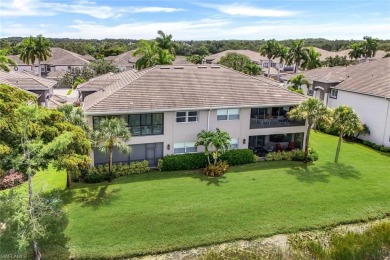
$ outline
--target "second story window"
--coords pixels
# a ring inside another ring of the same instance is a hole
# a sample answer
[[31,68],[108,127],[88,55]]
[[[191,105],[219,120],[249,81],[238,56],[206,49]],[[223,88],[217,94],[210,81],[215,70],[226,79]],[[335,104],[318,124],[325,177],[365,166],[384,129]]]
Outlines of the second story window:
[[177,123],[188,122],[197,122],[199,120],[198,117],[198,111],[179,111],[181,112],[176,112],[176,121]]
[[338,90],[336,89],[331,89],[330,92],[330,97],[336,99],[337,99]]
[[217,120],[237,120],[239,119],[239,115],[240,111],[239,109],[218,109],[217,112]]
[[133,136],[158,135],[163,135],[164,131],[163,113],[156,113],[152,114],[137,114],[129,115],[129,124],[131,132]]

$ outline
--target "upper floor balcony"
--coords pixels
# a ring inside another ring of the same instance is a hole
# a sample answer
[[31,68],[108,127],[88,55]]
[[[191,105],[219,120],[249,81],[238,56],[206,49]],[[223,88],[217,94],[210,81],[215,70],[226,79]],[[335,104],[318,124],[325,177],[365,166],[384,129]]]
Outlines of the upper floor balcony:
[[250,125],[250,129],[267,128],[283,127],[300,126],[304,126],[306,121],[294,121],[287,118],[287,112],[293,108],[291,107],[272,107],[270,108],[252,108],[251,110]]

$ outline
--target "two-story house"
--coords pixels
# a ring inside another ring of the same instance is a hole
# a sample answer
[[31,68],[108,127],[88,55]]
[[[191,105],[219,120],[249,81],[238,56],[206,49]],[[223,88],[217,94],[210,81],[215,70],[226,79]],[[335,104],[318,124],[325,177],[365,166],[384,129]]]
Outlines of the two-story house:
[[[190,65],[186,66],[160,65],[137,72],[123,72],[114,75],[123,75],[108,83],[106,87],[84,97],[83,106],[84,112],[90,124],[96,126],[101,118],[115,116],[121,117],[128,123],[133,137],[129,143],[134,151],[129,155],[115,151],[113,159],[115,163],[148,160],[151,165],[156,165],[159,158],[171,154],[203,151],[203,147],[195,147],[197,135],[201,130],[214,130],[218,128],[229,133],[232,139],[232,147],[237,148],[262,148],[269,151],[274,149],[276,145],[287,147],[288,143],[293,143],[298,149],[304,145],[306,127],[305,122],[293,122],[287,119],[286,114],[289,110],[305,99],[302,95],[294,93],[280,87],[274,82],[265,78],[254,78],[225,67],[216,65]],[[108,157],[95,150],[92,156],[95,164],[107,163]],[[102,78],[96,85],[104,83]],[[93,79],[90,85],[93,89]]]
[[[24,71],[31,72],[37,76],[40,69],[42,77],[46,77],[48,76],[52,78],[58,78],[58,74],[74,68],[82,69],[84,65],[89,64],[93,57],[86,55],[84,56],[61,48],[53,47],[50,48],[51,52],[51,56],[45,61],[41,61],[40,67],[39,69],[37,61],[33,64],[27,64],[20,60],[19,55],[13,55],[7,56],[11,59],[14,60],[17,65],[14,69],[16,71]],[[49,75],[54,74],[56,75]]]

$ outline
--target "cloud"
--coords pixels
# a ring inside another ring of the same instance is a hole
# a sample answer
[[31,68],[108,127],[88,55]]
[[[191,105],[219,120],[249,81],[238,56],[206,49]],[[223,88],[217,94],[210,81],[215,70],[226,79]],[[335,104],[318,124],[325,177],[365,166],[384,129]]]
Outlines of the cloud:
[[288,17],[297,15],[299,12],[285,10],[273,9],[259,8],[242,4],[240,4],[234,3],[236,4],[224,5],[200,4],[204,7],[207,7],[215,9],[222,13],[234,16],[260,17]]
[[106,5],[98,5],[94,2],[82,0],[69,3],[48,2],[40,0],[12,0],[8,3],[0,6],[0,10],[1,16],[7,17],[28,16],[43,16],[54,15],[57,13],[71,13],[88,15],[89,16],[100,19],[116,18],[121,16],[126,13],[157,13],[162,12],[169,13],[182,11],[185,9],[153,6],[134,7],[132,6],[124,7],[113,7]]

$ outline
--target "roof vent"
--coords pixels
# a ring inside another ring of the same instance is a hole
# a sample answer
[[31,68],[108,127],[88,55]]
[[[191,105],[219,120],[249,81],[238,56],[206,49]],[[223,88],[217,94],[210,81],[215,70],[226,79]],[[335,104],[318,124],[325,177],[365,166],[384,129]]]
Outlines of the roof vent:
[[160,69],[170,69],[170,67],[160,67]]
[[175,66],[174,69],[184,69],[184,66]]
[[211,68],[220,68],[220,66],[216,65],[212,65]]
[[206,66],[198,66],[198,68],[205,69],[208,67]]

